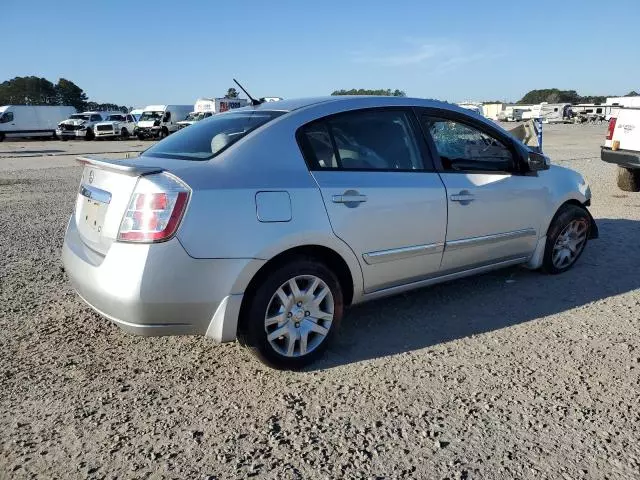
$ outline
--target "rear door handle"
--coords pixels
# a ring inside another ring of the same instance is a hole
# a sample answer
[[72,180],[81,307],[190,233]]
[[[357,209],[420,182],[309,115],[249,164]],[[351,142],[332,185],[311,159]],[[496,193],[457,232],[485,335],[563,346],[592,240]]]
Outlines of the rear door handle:
[[357,204],[362,203],[367,201],[367,196],[360,194],[355,191],[351,190],[345,192],[341,195],[333,195],[331,200],[335,203],[340,203],[349,205],[350,204],[357,206]]
[[452,195],[449,197],[451,201],[458,202],[462,204],[463,205],[469,204],[471,202],[475,200],[475,197],[468,191],[464,190],[456,194]]

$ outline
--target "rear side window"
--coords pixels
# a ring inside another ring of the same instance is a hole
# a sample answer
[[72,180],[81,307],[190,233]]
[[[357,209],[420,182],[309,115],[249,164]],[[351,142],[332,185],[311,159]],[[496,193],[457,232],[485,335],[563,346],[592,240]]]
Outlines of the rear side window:
[[286,112],[248,110],[221,114],[195,123],[188,128],[182,129],[145,151],[142,155],[164,158],[191,160],[209,160],[252,131],[285,113]]
[[423,166],[421,154],[409,119],[405,111],[386,110],[368,110],[339,114],[304,127],[298,135],[306,159],[311,169],[369,170],[398,171],[423,170]]

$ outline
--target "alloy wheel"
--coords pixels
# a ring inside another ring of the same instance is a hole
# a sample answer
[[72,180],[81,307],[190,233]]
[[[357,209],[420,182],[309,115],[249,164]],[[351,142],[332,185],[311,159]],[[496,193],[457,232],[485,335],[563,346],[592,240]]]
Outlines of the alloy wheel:
[[334,315],[334,298],[328,285],[321,279],[313,275],[301,275],[290,279],[278,288],[269,302],[265,316],[264,325],[269,343],[274,350],[281,355],[288,357],[298,357],[306,355],[316,349],[326,338],[330,331]]
[[585,219],[574,219],[565,227],[557,238],[553,248],[552,257],[553,265],[560,270],[568,267],[573,264],[583,250],[586,243],[589,226]]

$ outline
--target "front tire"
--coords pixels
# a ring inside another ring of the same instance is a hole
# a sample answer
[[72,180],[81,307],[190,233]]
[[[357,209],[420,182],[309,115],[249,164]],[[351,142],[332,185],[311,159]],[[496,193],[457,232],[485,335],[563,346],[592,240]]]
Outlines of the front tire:
[[94,133],[91,129],[87,129],[85,136],[85,141],[90,141],[94,139],[95,138],[95,134]]
[[122,128],[120,135],[121,139],[125,140],[129,138],[130,135],[127,129],[126,128]]
[[640,170],[636,169],[630,169],[622,167],[618,167],[617,180],[617,185],[622,191],[631,192],[640,192]]
[[558,274],[567,271],[574,265],[585,249],[591,231],[591,219],[584,207],[569,204],[561,207],[554,218],[548,231],[542,268],[545,273],[552,274]]
[[343,313],[343,293],[336,275],[324,264],[312,258],[306,257],[298,257],[277,268],[264,277],[251,296],[247,297],[248,303],[243,310],[238,336],[241,343],[249,348],[261,361],[274,368],[296,370],[310,364],[322,356],[337,332]]

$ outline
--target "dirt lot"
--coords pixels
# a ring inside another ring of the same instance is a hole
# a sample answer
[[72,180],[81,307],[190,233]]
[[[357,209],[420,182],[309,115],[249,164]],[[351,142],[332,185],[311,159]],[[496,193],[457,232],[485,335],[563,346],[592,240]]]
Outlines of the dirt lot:
[[591,183],[594,197],[592,211],[599,224],[601,238],[591,243],[575,269],[561,276],[548,276],[516,268],[442,285],[350,309],[338,342],[316,367],[300,374],[267,370],[236,344],[217,345],[205,338],[144,338],[127,335],[88,309],[73,293],[60,267],[59,255],[65,226],[75,198],[80,172],[67,152],[134,152],[147,146],[142,142],[7,142],[0,144],[0,478],[391,478],[568,478],[640,478],[640,194],[621,193],[614,184],[615,168],[598,160],[606,126],[546,126],[545,149],[557,163],[580,170]]

